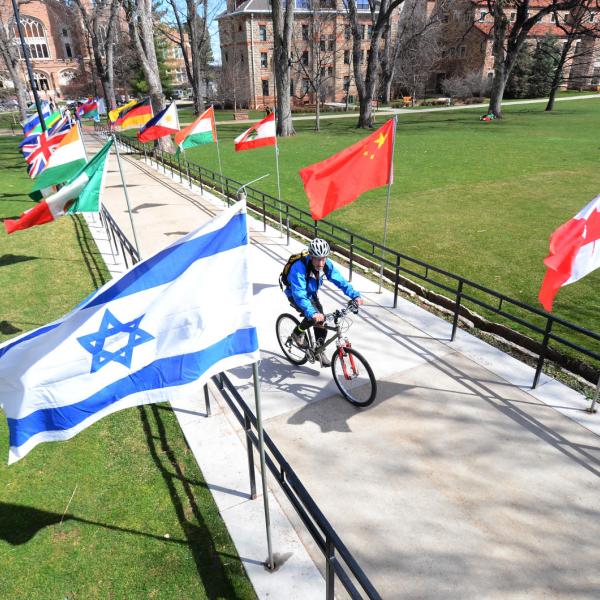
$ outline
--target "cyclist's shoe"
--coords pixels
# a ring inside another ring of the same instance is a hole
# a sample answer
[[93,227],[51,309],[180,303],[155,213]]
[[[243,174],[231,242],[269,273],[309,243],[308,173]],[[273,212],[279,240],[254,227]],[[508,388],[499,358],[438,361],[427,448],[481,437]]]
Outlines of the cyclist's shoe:
[[329,367],[331,366],[331,362],[330,358],[323,353],[321,353],[319,357],[320,359],[321,367]]
[[307,341],[306,336],[304,333],[300,333],[292,332],[291,337],[291,338],[295,345],[296,345],[300,348],[303,349],[307,348]]

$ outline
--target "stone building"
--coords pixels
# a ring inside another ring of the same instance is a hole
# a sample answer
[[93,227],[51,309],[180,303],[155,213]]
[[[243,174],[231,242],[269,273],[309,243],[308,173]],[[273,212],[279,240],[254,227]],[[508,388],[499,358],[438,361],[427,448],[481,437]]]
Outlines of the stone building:
[[[63,91],[71,81],[85,71],[89,71],[89,54],[79,14],[76,8],[67,8],[65,4],[51,1],[32,0],[19,6],[21,22],[25,39],[30,51],[35,80],[41,97],[55,100],[64,96]],[[0,10],[4,21],[9,23],[11,33],[22,57],[22,49],[13,11],[11,0],[0,0]],[[3,86],[12,88],[12,83],[3,70],[4,64],[0,60],[0,76]],[[28,83],[28,77],[24,60],[22,60],[23,78]]]
[[[345,102],[347,97],[351,103],[356,100],[352,61],[352,42],[348,16],[343,0],[295,0],[292,52],[289,58],[292,72],[290,93],[296,106],[316,103],[317,92],[322,102]],[[273,63],[273,39],[270,0],[227,0],[227,10],[218,17],[222,64],[221,91],[228,94],[226,101],[242,107],[261,108],[275,105],[275,85]],[[363,40],[363,66],[370,47],[371,16],[368,1],[357,0],[359,23]]]

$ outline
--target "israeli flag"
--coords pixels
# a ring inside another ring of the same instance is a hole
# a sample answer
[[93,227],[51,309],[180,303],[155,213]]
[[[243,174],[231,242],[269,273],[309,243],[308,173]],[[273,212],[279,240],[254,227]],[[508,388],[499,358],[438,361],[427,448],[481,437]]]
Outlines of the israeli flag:
[[98,290],[63,318],[0,345],[0,406],[7,416],[10,438],[9,464],[20,459],[41,442],[69,439],[104,416],[128,407],[169,400],[177,387],[192,382],[201,384],[214,374],[257,361],[259,357],[257,335],[251,314],[252,293],[248,273],[248,234],[245,202],[239,202],[213,220],[142,262]]

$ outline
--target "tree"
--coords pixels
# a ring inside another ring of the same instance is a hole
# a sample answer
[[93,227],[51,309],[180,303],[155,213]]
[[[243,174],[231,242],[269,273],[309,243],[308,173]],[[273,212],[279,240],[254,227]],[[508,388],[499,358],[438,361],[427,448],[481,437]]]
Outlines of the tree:
[[372,31],[370,38],[370,48],[367,54],[366,69],[362,70],[362,31],[360,26],[356,0],[345,0],[350,20],[352,36],[352,56],[355,82],[359,100],[359,119],[356,127],[363,128],[372,128],[373,122],[372,102],[377,88],[378,67],[380,60],[380,47],[382,38],[394,11],[404,0],[368,0],[369,8],[371,17]]
[[532,73],[532,55],[529,46],[526,44],[521,47],[515,60],[515,63],[508,78],[505,88],[505,97],[510,98],[525,98],[529,97],[529,84]]
[[582,0],[550,0],[546,3],[533,2],[529,0],[487,0],[488,9],[493,19],[492,32],[492,51],[494,58],[494,73],[488,110],[498,118],[502,118],[501,104],[508,79],[516,63],[519,52],[525,43],[532,28],[545,16],[553,12],[570,10],[576,7]]
[[238,50],[235,37],[235,22],[232,18],[230,21],[230,31],[223,29],[221,43],[231,49],[223,51],[223,61],[219,79],[219,91],[221,95],[224,106],[232,106],[234,111],[247,102],[247,98],[240,98],[237,84],[237,80],[239,76],[239,70],[242,64]]
[[529,82],[528,91],[529,97],[536,98],[547,96],[551,90],[553,74],[560,58],[561,53],[558,47],[556,38],[548,35],[541,39],[536,46],[532,55],[531,74]]
[[[168,48],[166,41],[162,38],[158,36],[154,38],[155,51],[157,60],[159,76],[163,93],[167,97],[172,90],[171,78],[167,71],[165,60],[165,55]],[[148,95],[149,91],[149,87],[142,64],[137,56],[136,58],[134,70],[130,78],[129,83],[134,94],[141,96]]]
[[[73,0],[79,9],[84,27],[89,37],[96,74],[101,83],[106,104],[109,110],[116,107],[116,101],[114,87],[114,46],[118,24],[118,16],[119,0]],[[70,0],[62,0],[65,5],[70,4]]]
[[0,52],[14,86],[18,104],[21,120],[25,120],[28,101],[28,94],[26,85],[21,75],[19,60],[19,54],[16,46],[14,43],[14,37],[10,31],[11,23],[10,19],[4,20],[0,13]]
[[[274,46],[274,53],[273,57],[277,98],[276,106],[277,110],[277,135],[282,137],[294,135],[295,131],[293,125],[291,109],[290,81],[291,53],[291,41],[293,29],[294,1],[271,0]],[[285,2],[285,10],[282,9]]]
[[[165,99],[161,83],[158,63],[155,46],[153,6],[151,0],[123,0],[128,22],[130,37],[136,49],[148,86],[148,91],[155,114],[164,108]],[[158,146],[161,150],[171,152],[174,148],[170,137],[166,136],[158,140]]]

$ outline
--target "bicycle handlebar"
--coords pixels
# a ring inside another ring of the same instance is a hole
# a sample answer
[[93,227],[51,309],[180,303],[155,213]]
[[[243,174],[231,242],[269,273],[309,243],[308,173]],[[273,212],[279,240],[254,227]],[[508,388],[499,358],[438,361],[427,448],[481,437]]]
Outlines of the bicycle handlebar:
[[341,309],[337,309],[331,313],[325,315],[325,322],[333,320],[334,322],[342,318],[349,312],[354,314],[358,314],[359,310],[359,306],[355,299],[351,299],[347,304],[345,308]]

